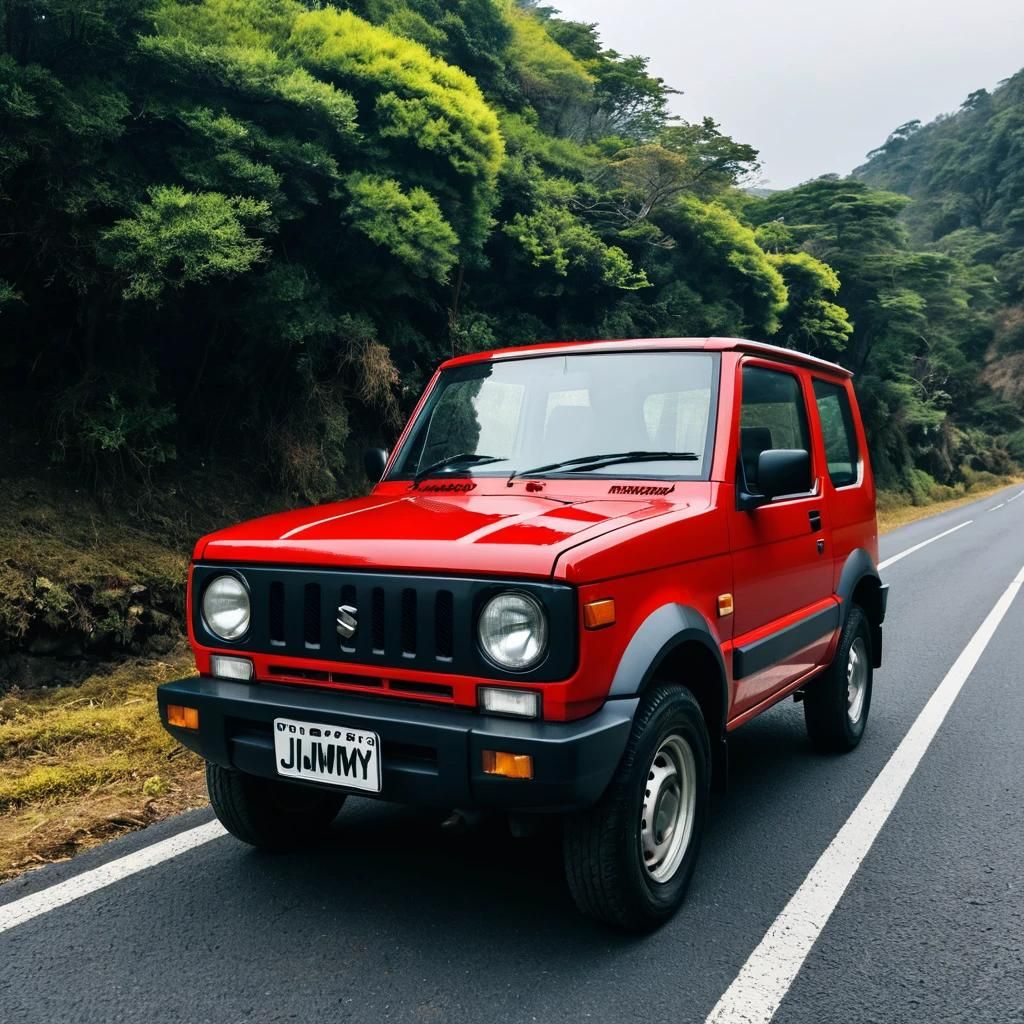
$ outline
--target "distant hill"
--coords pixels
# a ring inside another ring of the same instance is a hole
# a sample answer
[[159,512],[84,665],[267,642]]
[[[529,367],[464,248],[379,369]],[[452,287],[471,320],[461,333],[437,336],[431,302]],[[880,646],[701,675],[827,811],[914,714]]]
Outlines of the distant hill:
[[996,354],[1024,350],[1024,70],[1003,82],[991,93],[982,88],[970,94],[956,113],[940,117],[925,126],[915,120],[897,128],[853,175],[872,186],[908,195],[915,200],[902,214],[915,243],[968,256],[982,274],[992,273],[999,285],[1000,310],[996,316]]
[[[963,257],[973,268],[978,289],[994,288],[993,336],[982,377],[1002,399],[1019,407],[1024,405],[1024,145],[1024,69],[1001,83],[993,92],[981,89],[970,94],[957,112],[923,125],[917,120],[898,127],[853,175],[872,186],[909,195],[914,200],[901,215],[914,241],[920,245]],[[1009,446],[1019,460],[1024,454],[1024,436],[1019,432]]]

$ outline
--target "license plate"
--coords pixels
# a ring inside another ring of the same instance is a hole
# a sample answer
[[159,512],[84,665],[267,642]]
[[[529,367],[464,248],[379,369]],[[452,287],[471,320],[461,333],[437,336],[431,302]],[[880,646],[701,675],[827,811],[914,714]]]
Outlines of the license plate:
[[377,793],[381,791],[380,744],[378,734],[345,727],[278,718],[274,720],[275,765],[278,775]]

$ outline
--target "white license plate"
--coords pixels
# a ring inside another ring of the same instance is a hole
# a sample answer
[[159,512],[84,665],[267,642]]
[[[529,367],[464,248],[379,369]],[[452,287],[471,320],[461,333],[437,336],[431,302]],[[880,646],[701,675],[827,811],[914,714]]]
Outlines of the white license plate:
[[381,789],[380,741],[377,734],[349,728],[280,718],[274,720],[275,765],[279,775],[378,793]]

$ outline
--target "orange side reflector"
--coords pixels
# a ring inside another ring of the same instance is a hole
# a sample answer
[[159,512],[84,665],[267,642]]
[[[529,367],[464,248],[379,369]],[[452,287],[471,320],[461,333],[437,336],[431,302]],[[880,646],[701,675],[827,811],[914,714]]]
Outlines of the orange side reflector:
[[727,616],[733,614],[734,608],[733,596],[729,592],[718,596],[718,613],[720,617]]
[[175,705],[167,705],[167,721],[169,725],[181,728],[195,730],[199,729],[199,713],[197,708]]
[[593,630],[615,624],[615,605],[613,599],[604,599],[591,602],[585,605],[583,609],[585,628]]
[[497,775],[509,778],[524,779],[533,779],[532,757],[528,755],[496,751],[483,750],[482,755],[482,766],[485,774]]

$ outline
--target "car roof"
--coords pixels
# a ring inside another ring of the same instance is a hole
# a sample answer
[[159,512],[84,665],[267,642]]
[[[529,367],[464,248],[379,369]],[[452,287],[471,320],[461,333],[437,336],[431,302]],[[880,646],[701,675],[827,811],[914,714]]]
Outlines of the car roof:
[[593,353],[656,351],[738,351],[785,363],[817,369],[840,377],[852,377],[852,372],[837,364],[793,350],[765,343],[735,338],[706,337],[702,338],[671,338],[563,341],[549,342],[494,350],[455,357],[442,364],[442,369],[478,362],[538,357],[567,351]]

